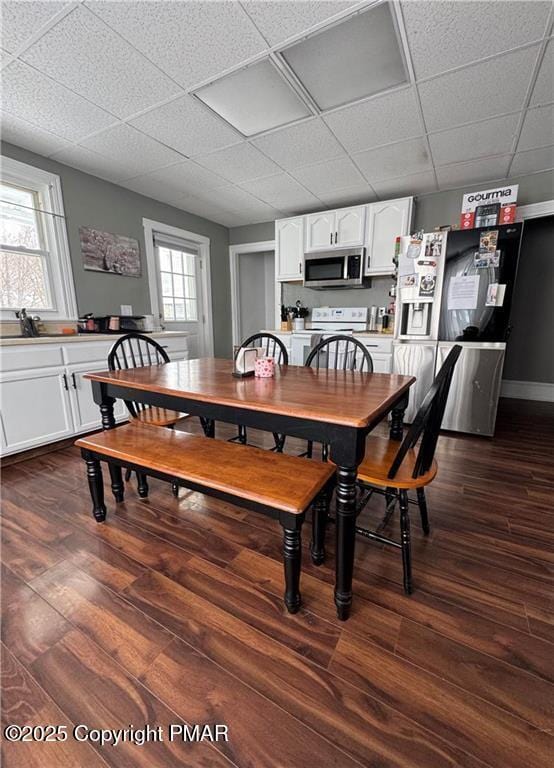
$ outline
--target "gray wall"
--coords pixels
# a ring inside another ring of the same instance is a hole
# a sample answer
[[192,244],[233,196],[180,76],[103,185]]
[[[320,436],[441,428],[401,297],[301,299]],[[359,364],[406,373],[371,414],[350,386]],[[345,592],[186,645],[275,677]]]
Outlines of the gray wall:
[[229,229],[229,240],[230,244],[241,244],[253,242],[273,241],[275,237],[275,230],[274,221],[270,221],[256,224],[237,227]]
[[[132,304],[135,314],[150,313],[150,304],[142,218],[148,218],[182,228],[210,238],[211,252],[211,274],[215,355],[230,356],[232,347],[231,332],[230,283],[228,249],[228,231],[226,227],[149,198],[10,144],[1,143],[1,154],[59,175],[61,179],[78,309],[80,314],[92,311],[99,314],[119,313],[121,304]],[[88,225],[98,229],[135,238],[140,242],[142,261],[142,277],[135,278],[85,271],[82,263],[78,230],[81,225]]]
[[510,319],[513,329],[508,343],[503,378],[510,380],[554,383],[554,303],[553,299],[554,277],[554,215],[537,219],[530,219],[525,223],[517,277],[517,288],[515,292]]

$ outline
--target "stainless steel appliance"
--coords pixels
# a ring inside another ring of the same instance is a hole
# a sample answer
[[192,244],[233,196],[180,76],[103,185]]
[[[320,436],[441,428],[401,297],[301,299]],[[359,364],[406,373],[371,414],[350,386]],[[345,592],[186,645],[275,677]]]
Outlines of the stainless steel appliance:
[[437,369],[454,343],[462,343],[463,350],[456,367],[442,428],[489,436],[494,434],[495,422],[507,339],[510,332],[509,317],[517,269],[523,224],[518,223],[507,225],[451,232],[448,237],[439,325]]
[[420,342],[396,340],[393,344],[393,372],[403,375],[415,376],[416,380],[410,389],[410,395],[409,404],[405,412],[405,422],[411,423],[431,385],[435,374],[437,341]]
[[361,288],[366,282],[363,275],[363,269],[365,248],[331,251],[321,251],[304,255],[303,282],[304,286],[315,289],[352,288]]
[[324,307],[312,309],[311,328],[303,331],[293,332],[291,340],[291,365],[304,365],[311,350],[322,338],[339,333],[352,336],[354,332],[367,332],[368,312],[368,307],[350,308],[335,308]]

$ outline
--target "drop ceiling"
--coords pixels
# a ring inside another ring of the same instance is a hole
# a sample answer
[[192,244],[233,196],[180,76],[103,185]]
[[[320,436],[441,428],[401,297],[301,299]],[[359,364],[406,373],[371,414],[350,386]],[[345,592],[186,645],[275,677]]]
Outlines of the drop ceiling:
[[[554,167],[552,10],[550,1],[472,2],[422,0],[386,3],[300,0],[184,1],[147,2],[92,0],[71,3],[2,0],[1,66],[2,70],[2,139],[229,227],[353,203],[499,181]],[[387,28],[395,32],[383,46]]]

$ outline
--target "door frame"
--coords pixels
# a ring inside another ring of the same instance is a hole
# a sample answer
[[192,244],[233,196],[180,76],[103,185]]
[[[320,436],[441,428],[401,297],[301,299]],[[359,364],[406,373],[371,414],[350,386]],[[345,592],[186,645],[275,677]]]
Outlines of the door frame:
[[[275,251],[275,240],[270,240],[239,244],[229,245],[230,280],[231,298],[232,334],[232,341],[233,345],[237,346],[242,342],[239,337],[240,331],[240,294],[239,265],[238,258],[240,254],[270,251]],[[280,284],[275,280],[276,310],[280,300]]]
[[199,336],[201,340],[202,352],[201,356],[214,356],[213,318],[212,303],[211,278],[210,241],[208,237],[163,223],[143,218],[143,222],[149,289],[150,295],[151,311],[158,323],[160,311],[158,288],[158,280],[154,241],[154,232],[165,234],[191,242],[198,248],[201,271],[201,281],[203,315],[199,322]]

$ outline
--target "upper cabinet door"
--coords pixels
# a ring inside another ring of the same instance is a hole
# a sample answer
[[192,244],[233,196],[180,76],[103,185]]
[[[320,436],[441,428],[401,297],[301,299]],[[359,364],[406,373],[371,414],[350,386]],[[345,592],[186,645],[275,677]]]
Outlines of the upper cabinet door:
[[296,217],[276,221],[276,276],[278,281],[301,280],[304,251],[304,217]]
[[305,217],[306,221],[306,251],[327,250],[335,245],[335,211],[325,211],[318,213],[310,214]]
[[396,237],[409,234],[411,226],[412,210],[412,197],[371,204],[368,207],[368,230],[365,275],[380,274],[391,274],[395,271],[393,262]]
[[366,206],[359,206],[355,207],[342,209],[336,211],[335,220],[335,229],[334,244],[338,246],[361,246],[364,244],[365,226],[365,218]]

